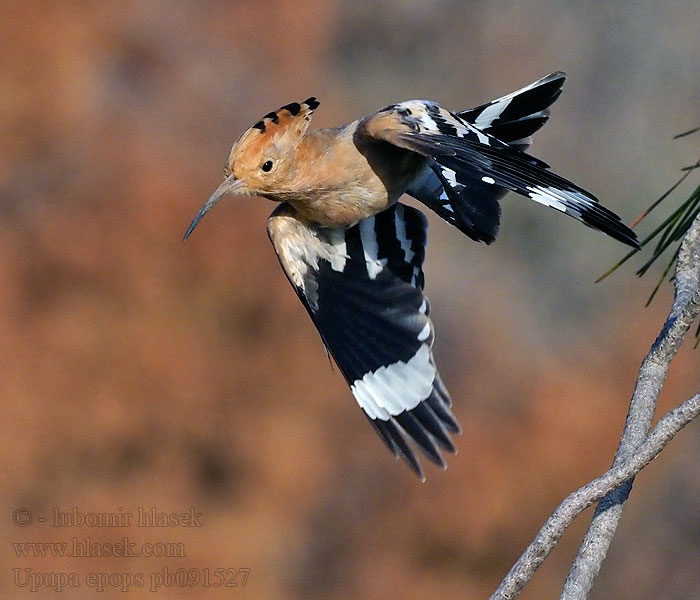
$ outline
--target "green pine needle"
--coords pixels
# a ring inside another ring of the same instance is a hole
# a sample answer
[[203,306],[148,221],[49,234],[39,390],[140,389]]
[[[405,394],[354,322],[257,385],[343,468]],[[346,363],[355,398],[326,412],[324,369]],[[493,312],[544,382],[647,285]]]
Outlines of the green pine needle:
[[[642,248],[646,247],[658,237],[650,258],[638,269],[636,274],[640,277],[644,275],[657,260],[674,244],[678,244],[660,279],[651,294],[647,302],[647,307],[652,300],[675,263],[680,247],[680,243],[693,222],[700,212],[700,184],[684,202],[671,213],[664,221],[641,242]],[[696,163],[682,169],[683,174],[670,188],[655,201],[631,224],[632,229],[681,185],[690,174],[696,172],[700,166],[700,158]],[[626,255],[616,264],[597,279],[596,283],[607,277],[639,251],[633,250]],[[681,138],[700,131],[700,126],[677,135],[673,139]]]
[[[688,198],[684,201],[653,231],[641,242],[642,248],[649,246],[653,240],[657,239],[650,258],[637,270],[636,274],[640,277],[644,275],[657,260],[675,245],[675,249],[671,257],[646,302],[646,307],[650,304],[664,282],[673,278],[669,274],[678,257],[682,240],[692,224],[700,212],[700,185],[698,185]],[[690,174],[699,172],[700,164],[700,159],[694,164],[683,168],[681,177],[631,224],[632,229],[681,185]],[[626,255],[616,264],[595,281],[596,283],[607,277],[633,256],[638,250],[633,250]],[[700,126],[677,135],[673,139],[681,138],[700,131]],[[700,324],[696,332],[696,349],[700,341]]]

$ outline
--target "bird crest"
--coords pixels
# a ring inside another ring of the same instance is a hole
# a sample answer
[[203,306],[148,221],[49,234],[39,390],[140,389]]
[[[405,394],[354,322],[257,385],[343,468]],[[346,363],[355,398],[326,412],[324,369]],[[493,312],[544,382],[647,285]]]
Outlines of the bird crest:
[[225,176],[233,175],[239,166],[246,169],[253,165],[246,164],[252,160],[259,162],[263,157],[260,167],[270,160],[274,168],[276,156],[295,148],[308,129],[313,113],[320,104],[315,97],[311,97],[301,103],[293,102],[267,114],[246,131],[242,135],[232,148],[225,165]]

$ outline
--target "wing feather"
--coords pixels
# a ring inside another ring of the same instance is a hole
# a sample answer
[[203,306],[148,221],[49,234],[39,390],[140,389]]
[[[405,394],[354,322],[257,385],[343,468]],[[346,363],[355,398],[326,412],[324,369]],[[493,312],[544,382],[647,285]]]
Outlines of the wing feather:
[[422,479],[422,469],[407,440],[412,440],[432,462],[445,467],[439,448],[456,451],[448,433],[459,433],[459,425],[450,410],[451,402],[437,372],[432,354],[433,327],[429,317],[429,304],[423,293],[424,278],[422,268],[427,240],[427,221],[421,211],[398,204],[348,229],[323,228],[304,220],[289,204],[281,204],[268,219],[268,233],[284,271],[317,328],[328,351],[334,358],[362,409],[392,453],[403,458]]
[[[548,117],[548,107],[559,95],[564,79],[563,73],[555,73],[524,89],[472,110],[457,114],[449,112],[434,102],[426,100],[413,100],[389,106],[362,120],[358,126],[359,135],[389,143],[429,158],[428,164],[409,186],[407,191],[475,240],[491,243],[497,233],[500,215],[498,200],[509,190],[563,213],[626,244],[638,248],[639,244],[635,234],[611,211],[600,204],[594,195],[549,170],[546,163],[521,151],[530,143],[529,137]],[[510,144],[495,137],[497,133],[509,138]]]

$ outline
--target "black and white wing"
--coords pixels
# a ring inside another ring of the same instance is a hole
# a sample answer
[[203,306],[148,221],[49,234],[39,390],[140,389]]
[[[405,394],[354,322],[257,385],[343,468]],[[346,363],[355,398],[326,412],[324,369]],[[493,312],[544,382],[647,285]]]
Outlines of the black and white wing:
[[[470,137],[487,145],[496,143],[503,148],[503,142],[512,148],[524,151],[532,144],[532,135],[546,123],[550,114],[550,107],[560,95],[566,76],[561,72],[555,72],[519,90],[480,106],[453,114],[431,110],[441,116],[435,122],[435,130]],[[504,187],[486,183],[472,174],[440,165],[437,161],[431,159],[427,169],[407,188],[407,193],[430,207],[448,222],[476,241],[490,243],[495,240],[500,222],[500,208],[499,201],[509,190]],[[475,127],[471,130],[467,127],[467,123]]]
[[[500,211],[498,200],[508,191],[513,191],[568,215],[633,247],[639,247],[636,236],[613,212],[601,205],[592,194],[550,171],[546,163],[521,151],[529,142],[529,137],[548,117],[546,105],[531,122],[521,115],[529,110],[527,101],[519,110],[516,93],[474,110],[475,114],[465,111],[468,117],[481,122],[482,128],[428,100],[413,100],[389,106],[362,120],[358,126],[358,135],[395,145],[422,155],[429,159],[426,167],[408,188],[408,192],[473,239],[489,243],[494,240],[498,229]],[[545,92],[539,97],[535,83],[523,94],[537,104],[553,102],[558,95],[555,89],[564,79],[554,73],[551,81],[544,83]],[[495,137],[493,133],[500,133],[511,139],[512,145]]]
[[451,401],[440,379],[432,356],[433,328],[429,315],[429,304],[423,293],[424,278],[422,270],[427,232],[427,220],[420,211],[398,203],[348,229],[324,228],[305,221],[289,204],[281,204],[268,219],[268,233],[284,271],[317,328],[326,347],[337,363],[356,399],[377,432],[395,455],[403,457],[415,472],[423,479],[421,467],[406,439],[411,439],[434,464],[446,466],[438,448],[455,452],[449,433],[459,433],[459,425],[450,411]]

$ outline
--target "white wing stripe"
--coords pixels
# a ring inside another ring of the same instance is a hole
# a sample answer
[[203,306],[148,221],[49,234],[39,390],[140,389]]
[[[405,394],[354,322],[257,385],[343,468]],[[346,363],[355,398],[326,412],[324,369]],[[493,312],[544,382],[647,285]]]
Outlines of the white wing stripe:
[[399,414],[405,410],[402,397],[399,394],[388,368],[381,368],[374,372],[374,376],[372,380],[372,384],[368,389],[377,405],[387,411],[388,414],[395,415]]
[[397,238],[404,253],[405,261],[410,264],[415,254],[411,249],[411,241],[408,239],[405,226],[403,207],[400,204],[396,209],[394,216],[395,229]]
[[534,200],[542,204],[562,212],[566,212],[566,206],[549,191],[552,189],[556,192],[562,193],[560,191],[553,188],[535,187],[529,186],[527,188],[530,192],[530,197]]
[[431,329],[430,322],[427,322],[424,327],[419,334],[418,333],[417,339],[422,342],[426,340],[429,336],[431,332]]
[[441,170],[443,175],[450,185],[454,187],[459,184],[456,180],[456,173],[454,170],[444,167]]
[[[367,373],[359,380],[355,380],[350,387],[358,403],[370,418],[386,420],[405,411],[414,409],[419,403],[429,397],[436,374],[436,370],[430,359],[430,347],[423,343],[414,356],[407,362],[400,361],[387,366],[383,366],[373,372]],[[403,390],[400,397],[393,391],[397,389]]]
[[375,229],[375,219],[373,217],[364,220],[359,223],[360,233],[368,275],[371,279],[375,279],[387,263],[387,259],[378,259],[378,244]]
[[347,246],[345,236],[345,231],[341,229],[326,229],[328,240],[332,246],[332,250],[329,254],[329,261],[333,270],[339,272],[343,272],[346,266],[346,262],[349,257],[347,254]]
[[370,389],[366,386],[359,386],[351,385],[351,390],[357,402],[364,412],[372,419],[379,419],[385,421],[389,420],[391,416],[387,411],[376,403]]
[[497,119],[498,119],[503,112],[508,106],[512,100],[513,96],[505,97],[494,102],[484,109],[477,118],[474,124],[479,128],[487,128]]

